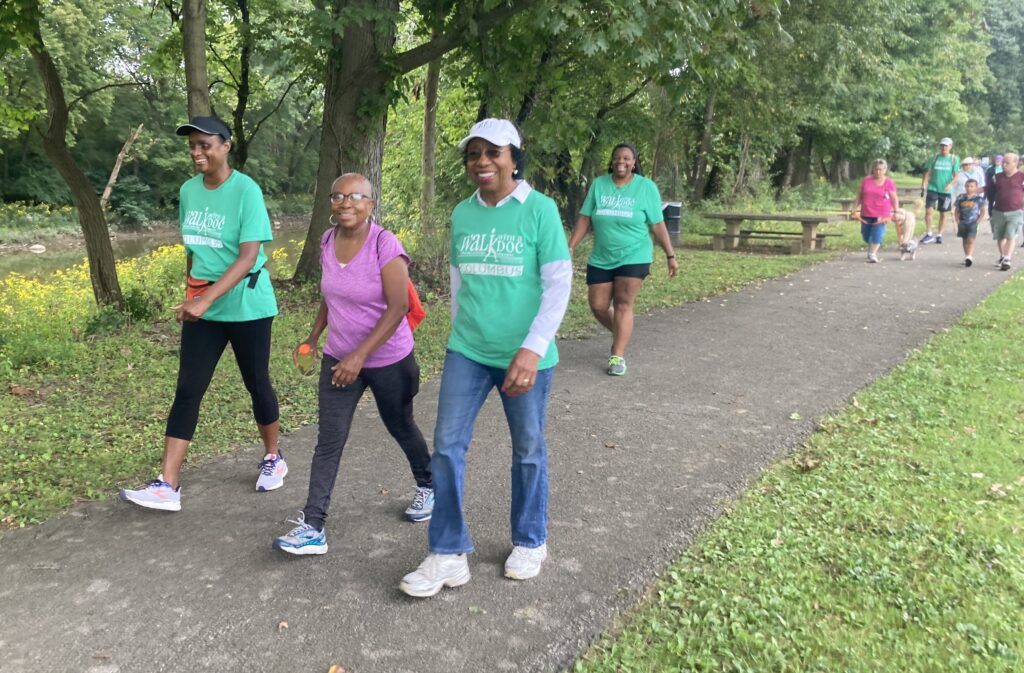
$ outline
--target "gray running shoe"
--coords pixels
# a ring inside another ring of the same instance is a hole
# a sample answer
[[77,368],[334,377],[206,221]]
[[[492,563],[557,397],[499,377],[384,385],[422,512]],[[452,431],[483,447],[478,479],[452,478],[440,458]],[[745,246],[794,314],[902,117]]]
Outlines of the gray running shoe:
[[299,518],[295,520],[289,520],[289,522],[297,525],[290,532],[275,539],[272,546],[277,549],[295,555],[316,555],[325,554],[328,550],[325,531],[317,529],[304,521],[304,513],[300,511]]
[[424,487],[417,486],[415,494],[411,503],[404,513],[406,519],[411,522],[420,522],[429,520],[432,515],[432,511],[434,504],[434,494],[433,489]]
[[613,355],[609,358],[608,363],[607,374],[614,376],[622,376],[626,374],[627,368],[625,360],[622,357]]

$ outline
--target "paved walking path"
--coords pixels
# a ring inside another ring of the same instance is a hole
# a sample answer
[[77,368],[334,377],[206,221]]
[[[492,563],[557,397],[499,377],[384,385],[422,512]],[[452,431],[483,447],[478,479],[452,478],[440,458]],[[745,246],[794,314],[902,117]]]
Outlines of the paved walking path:
[[[325,672],[334,662],[355,673],[552,672],[563,670],[642,590],[762,469],[805,439],[821,416],[847,403],[851,395],[901,361],[1010,276],[992,269],[986,253],[973,269],[959,268],[959,245],[926,246],[915,262],[899,263],[889,250],[878,265],[865,264],[860,253],[714,299],[639,318],[624,379],[606,377],[607,337],[563,343],[550,406],[551,485],[549,559],[537,580],[516,583],[502,578],[502,563],[508,552],[509,442],[499,404],[492,396],[481,417],[470,453],[466,503],[477,552],[471,558],[472,582],[428,600],[407,599],[396,585],[425,555],[426,526],[400,520],[413,486],[403,457],[367,404],[357,415],[328,523],[330,552],[323,557],[290,558],[269,546],[303,502],[315,428],[295,432],[282,442],[292,470],[283,489],[264,495],[252,490],[260,451],[252,446],[185,474],[182,513],[149,513],[114,501],[85,505],[54,521],[0,538],[0,672],[99,673],[176,671]],[[433,426],[437,384],[431,381],[418,399],[418,416],[428,435]]]

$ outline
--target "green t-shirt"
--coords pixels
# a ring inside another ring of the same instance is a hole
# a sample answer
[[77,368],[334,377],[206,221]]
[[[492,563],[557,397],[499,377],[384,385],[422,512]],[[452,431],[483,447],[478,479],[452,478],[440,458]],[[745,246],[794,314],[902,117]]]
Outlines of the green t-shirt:
[[632,264],[650,264],[653,260],[653,247],[649,230],[650,226],[663,220],[660,195],[656,184],[644,176],[634,175],[630,182],[621,187],[617,186],[610,175],[605,174],[595,179],[592,183],[580,212],[590,218],[594,237],[594,246],[587,264],[598,268],[609,269]]
[[[474,195],[458,204],[452,213],[451,262],[459,271],[462,280],[456,296],[458,310],[449,338],[448,347],[475,362],[492,367],[507,368],[528,335],[530,327],[539,310],[542,296],[541,267],[550,262],[570,259],[566,237],[556,204],[552,199],[532,189],[522,203],[514,197],[497,208],[484,207]],[[553,339],[538,365],[539,369],[549,368],[558,363],[557,348]]]
[[958,174],[961,170],[959,158],[952,153],[948,155],[937,154],[926,164],[926,169],[931,171],[927,189],[942,194],[951,194],[953,190],[951,187],[947,189],[947,185],[953,180],[954,175]]
[[216,281],[238,257],[241,243],[257,241],[261,242],[257,259],[250,272],[260,270],[255,286],[250,288],[250,278],[244,278],[233,288],[216,300],[202,318],[206,320],[224,322],[248,321],[274,316],[278,311],[275,295],[268,273],[263,267],[266,259],[262,243],[272,240],[270,221],[260,187],[249,177],[236,170],[220,186],[211,190],[203,186],[203,177],[200,173],[184,183],[180,189],[179,222],[185,248],[192,261],[191,274],[193,278]]

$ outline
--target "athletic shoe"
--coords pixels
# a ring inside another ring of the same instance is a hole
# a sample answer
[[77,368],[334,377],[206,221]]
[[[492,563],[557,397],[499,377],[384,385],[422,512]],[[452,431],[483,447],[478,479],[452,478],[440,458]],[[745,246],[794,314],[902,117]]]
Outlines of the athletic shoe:
[[411,522],[420,522],[429,520],[432,515],[432,511],[434,503],[434,493],[432,488],[421,487],[417,486],[415,494],[411,503],[404,513],[406,519]]
[[620,376],[625,374],[627,370],[626,362],[622,357],[613,355],[609,358],[608,362],[607,375]]
[[1001,263],[1000,268],[1001,271],[1009,271],[1011,267],[1011,263],[1009,259],[1004,258]]
[[295,555],[317,555],[326,553],[328,549],[325,531],[317,529],[304,521],[304,513],[300,511],[299,518],[295,520],[287,520],[297,525],[287,534],[276,538],[272,544],[273,548]]
[[969,256],[965,258],[963,262],[963,266],[967,267],[971,267],[973,265],[973,261],[971,257]]
[[121,489],[119,495],[122,500],[145,508],[166,511],[180,511],[181,507],[180,497],[181,493],[181,488],[174,489],[166,482],[160,479],[149,481],[144,488],[137,490]]
[[867,261],[870,263],[878,263],[879,261],[877,255],[873,253],[869,253],[867,256]]
[[280,454],[267,454],[259,464],[260,472],[256,486],[257,492],[264,492],[274,490],[280,488],[283,484],[283,480],[288,472],[287,464]]
[[926,244],[931,242],[935,239],[934,238],[931,233],[926,233],[919,241],[920,244]]
[[934,242],[937,244],[942,244],[943,242],[941,234],[936,236]]
[[470,581],[471,577],[466,554],[438,554],[430,553],[415,571],[404,576],[400,583],[400,590],[410,596],[417,597],[428,597],[436,595],[444,586],[455,587],[463,585]]
[[511,579],[524,580],[536,577],[540,572],[542,563],[547,557],[546,543],[536,548],[528,548],[520,546],[515,546],[505,563],[505,576]]
[[1001,256],[1000,256],[996,262],[995,261],[995,266],[997,269],[1001,269],[1002,264],[1005,258]]

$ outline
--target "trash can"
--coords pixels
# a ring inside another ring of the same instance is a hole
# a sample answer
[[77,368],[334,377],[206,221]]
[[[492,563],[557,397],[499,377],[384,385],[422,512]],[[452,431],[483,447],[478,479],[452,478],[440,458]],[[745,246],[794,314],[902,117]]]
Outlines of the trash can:
[[682,206],[682,202],[664,202],[662,205],[663,216],[670,239],[674,245],[679,244],[681,214]]

